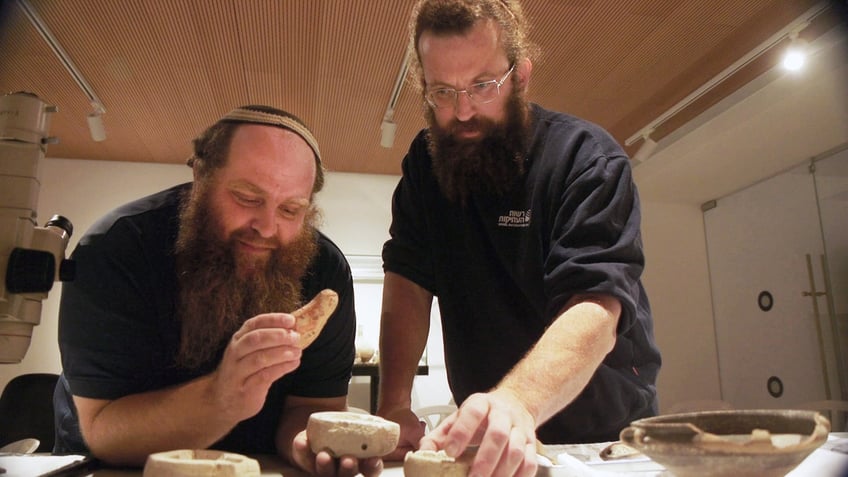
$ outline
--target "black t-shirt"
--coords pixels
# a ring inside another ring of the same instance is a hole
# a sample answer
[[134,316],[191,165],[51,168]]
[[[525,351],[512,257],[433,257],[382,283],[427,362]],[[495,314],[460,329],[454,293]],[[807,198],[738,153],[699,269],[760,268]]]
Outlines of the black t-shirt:
[[567,301],[577,293],[604,293],[618,298],[622,305],[616,344],[581,395],[537,431],[540,439],[547,444],[617,440],[619,431],[634,419],[656,414],[656,377],[662,360],[653,338],[650,307],[640,279],[644,264],[640,232],[640,207],[627,156],[603,129],[580,119],[532,105],[533,128],[525,176],[518,186],[502,197],[472,197],[465,208],[445,199],[433,174],[424,131],[417,136],[403,162],[403,174],[393,196],[393,219],[383,253],[384,269],[403,275],[439,297],[449,384],[458,404],[473,393],[489,390],[528,352]]
[[[174,365],[174,359],[179,345],[180,325],[175,316],[177,282],[175,272],[174,242],[177,235],[180,197],[189,185],[183,184],[122,206],[98,221],[80,241],[72,256],[77,268],[76,279],[63,285],[59,318],[59,340],[63,370],[54,398],[57,429],[56,453],[88,453],[81,436],[71,394],[96,399],[116,399],[127,395],[160,389],[188,381],[214,370],[224,349],[219,350],[216,358],[197,370],[188,371]],[[300,368],[273,383],[263,408],[257,415],[242,422],[213,447],[238,453],[275,453],[274,438],[286,396],[333,397],[346,395],[354,358],[355,320],[353,286],[349,265],[340,250],[324,234],[319,234],[319,253],[302,282],[305,302],[327,287],[340,295],[338,307],[315,342],[303,352]]]

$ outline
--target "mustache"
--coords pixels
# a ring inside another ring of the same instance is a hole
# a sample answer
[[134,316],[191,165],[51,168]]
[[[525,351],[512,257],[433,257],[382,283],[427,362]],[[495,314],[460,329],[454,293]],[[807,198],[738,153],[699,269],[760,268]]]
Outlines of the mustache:
[[241,228],[232,232],[229,241],[231,244],[237,241],[242,241],[250,244],[254,246],[276,249],[280,249],[281,245],[278,241],[272,238],[266,238],[261,236],[258,232],[251,228]]
[[443,135],[447,136],[457,142],[477,142],[480,140],[478,139],[469,140],[462,138],[455,137],[460,132],[470,130],[476,130],[486,132],[491,131],[493,127],[495,127],[494,121],[487,118],[483,118],[475,116],[464,121],[453,119],[451,121],[445,128],[439,128]]

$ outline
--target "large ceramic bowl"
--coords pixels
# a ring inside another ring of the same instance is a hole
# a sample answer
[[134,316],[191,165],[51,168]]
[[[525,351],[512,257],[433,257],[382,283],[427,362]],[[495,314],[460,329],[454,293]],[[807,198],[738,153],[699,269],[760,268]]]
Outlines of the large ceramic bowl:
[[784,410],[724,410],[665,415],[637,420],[621,432],[620,438],[626,444],[640,451],[665,467],[677,477],[700,476],[755,477],[783,476],[794,468],[826,440],[830,429],[830,422],[816,411]]

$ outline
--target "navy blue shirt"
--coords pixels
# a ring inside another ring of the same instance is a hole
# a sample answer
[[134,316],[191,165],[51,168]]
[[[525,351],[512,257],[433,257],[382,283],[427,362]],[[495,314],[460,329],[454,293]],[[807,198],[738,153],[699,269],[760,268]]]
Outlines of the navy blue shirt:
[[437,296],[442,321],[448,378],[455,400],[460,403],[472,393],[490,390],[529,351],[571,297],[584,292],[616,296],[622,306],[616,344],[579,397],[537,431],[544,443],[567,443],[617,440],[619,431],[635,419],[657,414],[655,382],[662,358],[654,341],[649,303],[640,279],[644,264],[640,231],[640,207],[627,156],[611,136],[593,123],[532,105],[532,137],[529,147],[526,176],[512,191],[501,197],[471,197],[466,208],[451,202],[442,194],[434,176],[424,130],[416,137],[403,163],[403,175],[394,193],[391,238],[383,247],[384,269],[408,278]]
[[[196,370],[186,370],[173,364],[179,346],[180,324],[175,316],[177,282],[175,270],[174,242],[177,236],[180,196],[189,186],[184,184],[135,201],[118,208],[97,222],[80,241],[72,255],[77,267],[76,280],[63,284],[59,320],[59,340],[63,370],[54,398],[57,432],[56,453],[88,453],[83,441],[71,395],[112,400],[131,394],[160,389],[185,382],[211,372],[218,364],[224,348],[218,350],[217,357]],[[273,383],[263,408],[257,415],[241,422],[213,448],[240,453],[275,453],[274,438],[287,395],[310,397],[346,396],[354,358],[355,320],[353,286],[349,265],[340,250],[324,234],[319,234],[319,252],[302,281],[305,302],[327,287],[340,295],[338,307],[315,342],[303,352],[300,368]]]

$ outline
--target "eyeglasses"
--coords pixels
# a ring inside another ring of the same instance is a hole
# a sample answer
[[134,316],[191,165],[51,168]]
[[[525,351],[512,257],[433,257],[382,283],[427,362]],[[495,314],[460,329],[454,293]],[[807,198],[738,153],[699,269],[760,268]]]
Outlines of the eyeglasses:
[[499,96],[500,88],[513,71],[515,65],[513,64],[500,80],[492,80],[473,84],[462,90],[458,90],[451,88],[441,88],[430,90],[425,93],[425,98],[431,107],[438,109],[449,108],[455,107],[460,93],[465,93],[469,99],[478,104],[486,104],[492,102]]

